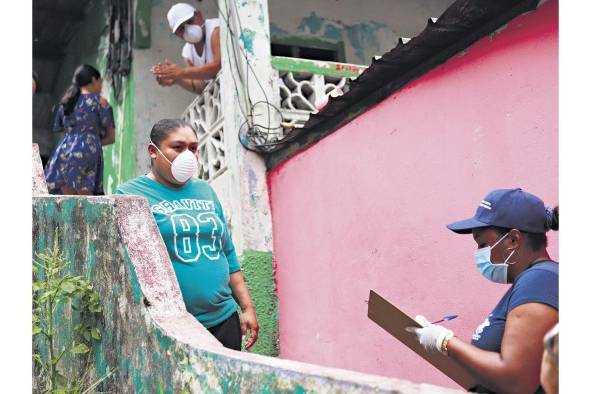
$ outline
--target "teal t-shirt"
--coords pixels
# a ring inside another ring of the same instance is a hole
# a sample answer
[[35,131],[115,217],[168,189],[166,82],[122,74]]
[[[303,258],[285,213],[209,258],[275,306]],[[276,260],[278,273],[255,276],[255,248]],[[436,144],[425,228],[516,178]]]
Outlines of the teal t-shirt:
[[240,267],[231,237],[227,228],[221,205],[214,191],[208,183],[193,178],[180,188],[170,188],[144,175],[119,186],[115,193],[141,196],[147,199],[169,254],[187,310],[207,328],[217,325],[231,316],[237,309],[229,283],[230,274],[239,271]]

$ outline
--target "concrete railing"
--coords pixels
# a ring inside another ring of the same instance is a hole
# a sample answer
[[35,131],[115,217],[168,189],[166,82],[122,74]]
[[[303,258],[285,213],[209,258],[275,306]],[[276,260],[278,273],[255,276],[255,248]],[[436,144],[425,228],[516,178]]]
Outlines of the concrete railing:
[[224,116],[221,106],[220,81],[220,72],[215,79],[211,80],[204,89],[185,110],[182,115],[182,118],[189,122],[195,129],[197,133],[199,142],[198,165],[197,176],[201,179],[211,182],[220,175],[227,169],[226,160],[226,148],[224,136],[223,123]]
[[272,57],[272,66],[277,72],[279,95],[281,103],[280,107],[283,117],[283,123],[284,129],[301,128],[308,119],[311,113],[315,113],[325,105],[330,95],[339,95],[348,91],[349,82],[365,70],[366,66],[342,63],[283,57]]

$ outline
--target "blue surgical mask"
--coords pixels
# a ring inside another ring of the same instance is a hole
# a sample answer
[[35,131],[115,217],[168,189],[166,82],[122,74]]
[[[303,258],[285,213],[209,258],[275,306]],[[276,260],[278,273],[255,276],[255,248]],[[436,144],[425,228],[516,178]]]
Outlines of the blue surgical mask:
[[487,279],[496,283],[507,284],[507,275],[509,264],[507,262],[511,257],[515,251],[514,249],[505,260],[503,263],[493,264],[491,261],[491,250],[500,243],[509,233],[507,233],[502,237],[492,246],[487,246],[476,250],[474,254],[477,270]]

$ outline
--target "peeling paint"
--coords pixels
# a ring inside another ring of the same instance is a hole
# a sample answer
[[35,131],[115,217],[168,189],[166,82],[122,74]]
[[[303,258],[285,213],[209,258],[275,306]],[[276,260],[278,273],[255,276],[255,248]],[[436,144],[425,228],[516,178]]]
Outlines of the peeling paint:
[[262,27],[266,27],[264,26],[265,22],[265,13],[262,2],[258,2],[259,13],[258,20]]
[[373,48],[377,49],[379,45],[377,38],[377,31],[387,27],[385,24],[374,22],[362,23],[350,26],[346,26],[346,33],[355,51],[356,56],[362,60],[367,49],[368,48]]
[[[374,55],[382,53],[391,48],[391,43],[395,41],[397,37],[387,25],[383,23],[374,21],[357,23],[350,25],[345,24],[340,21],[330,19],[319,16],[313,11],[308,17],[304,17],[297,28],[298,33],[306,35],[310,35],[324,38],[331,41],[346,41],[350,44],[359,63],[368,63]],[[276,26],[272,27],[272,32],[277,36],[289,37],[289,33]]]
[[310,16],[303,18],[299,26],[298,25],[298,30],[302,32],[307,33],[314,35],[318,33],[326,20],[322,17],[318,17],[314,11],[313,11]]
[[324,37],[328,38],[329,39],[337,41],[342,40],[343,37],[342,30],[335,26],[331,24],[327,24],[325,28],[324,33]]
[[248,184],[249,194],[251,194],[252,195],[255,191],[257,180],[258,180],[256,174],[251,167],[248,170]]
[[255,31],[247,28],[246,28],[241,31],[240,36],[240,40],[241,40],[246,51],[252,55],[254,55],[254,51],[253,46],[256,33]]

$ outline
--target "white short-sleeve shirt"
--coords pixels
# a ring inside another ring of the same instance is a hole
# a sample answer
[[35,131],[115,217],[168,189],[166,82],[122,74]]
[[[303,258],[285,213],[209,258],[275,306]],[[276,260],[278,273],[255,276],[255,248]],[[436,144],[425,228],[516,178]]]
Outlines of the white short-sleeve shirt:
[[182,57],[189,60],[195,66],[211,63],[214,61],[213,54],[211,43],[211,39],[214,29],[219,27],[220,22],[218,17],[214,19],[205,19],[205,43],[203,52],[200,56],[197,52],[194,44],[190,43],[185,43],[182,50]]

